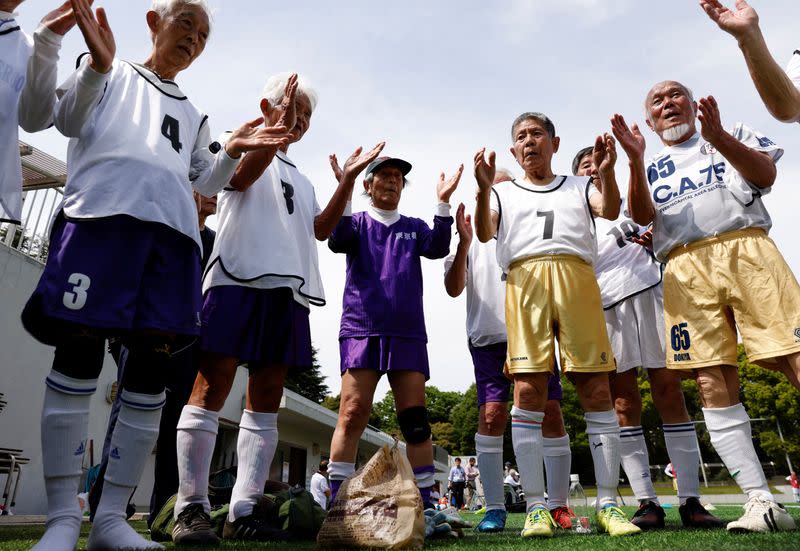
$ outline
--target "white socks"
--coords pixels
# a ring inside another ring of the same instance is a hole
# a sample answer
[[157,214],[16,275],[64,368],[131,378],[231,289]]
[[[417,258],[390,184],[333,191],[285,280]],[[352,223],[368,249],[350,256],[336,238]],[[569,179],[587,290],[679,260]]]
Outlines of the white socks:
[[743,491],[749,498],[760,497],[770,501],[774,501],[759,461],[753,446],[750,419],[742,403],[724,408],[703,408],[703,413],[712,444],[731,475]]
[[569,435],[554,438],[544,438],[544,461],[547,485],[548,505],[549,510],[567,506],[567,500],[570,484],[571,455]]
[[512,439],[515,456],[521,479],[521,484],[525,494],[528,512],[536,506],[545,506],[544,491],[543,460],[543,439],[541,430],[544,413],[524,410],[514,406],[511,411]]
[[586,431],[589,438],[589,445],[593,460],[597,489],[597,509],[616,504],[616,493],[619,480],[620,454],[620,430],[614,409],[603,412],[585,412],[585,418],[587,427]]
[[206,512],[210,512],[210,504],[208,500],[208,483],[210,467],[216,440],[218,425],[219,413],[186,404],[183,409],[177,427],[177,452],[179,479],[179,485],[174,513],[175,520],[189,504],[201,504]]
[[79,536],[82,515],[77,500],[78,486],[82,471],[82,463],[88,429],[89,409],[91,397],[96,390],[97,380],[84,380],[74,379],[52,370],[47,379],[41,421],[42,462],[48,506],[46,532],[32,551],[74,551]]
[[620,456],[621,464],[636,498],[641,504],[647,501],[659,502],[653,485],[649,469],[649,457],[641,425],[632,427],[620,427]]
[[477,460],[480,477],[484,492],[484,497],[487,511],[495,509],[505,510],[503,479],[503,436],[496,436],[482,435],[475,433],[475,440]]
[[115,549],[164,549],[160,544],[144,539],[127,523],[126,516],[127,504],[140,478],[146,462],[152,452],[158,435],[161,410],[165,401],[165,393],[151,395],[131,392],[123,389],[120,395],[120,400],[122,404],[112,437],[107,468],[102,493],[87,544],[88,551]]
[[686,500],[691,497],[699,498],[700,494],[699,470],[700,454],[695,428],[692,422],[673,424],[664,424],[663,429],[667,451],[677,477],[677,494],[681,505],[685,504]]
[[237,456],[238,464],[236,481],[232,493],[228,519],[232,522],[238,518],[247,516],[251,514],[255,505],[263,495],[265,485],[278,442],[277,413],[259,413],[244,409],[240,422],[237,445]]

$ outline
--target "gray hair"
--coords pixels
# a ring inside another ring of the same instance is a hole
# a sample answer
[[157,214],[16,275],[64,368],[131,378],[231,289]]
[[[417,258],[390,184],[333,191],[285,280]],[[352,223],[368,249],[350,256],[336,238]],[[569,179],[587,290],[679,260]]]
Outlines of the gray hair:
[[211,27],[212,19],[212,12],[207,0],[152,0],[152,2],[150,10],[156,12],[163,18],[171,14],[179,7],[185,5],[196,5],[202,8],[209,20],[209,28]]
[[550,118],[539,112],[525,112],[518,116],[514,121],[511,128],[511,136],[513,141],[515,137],[514,135],[518,125],[527,120],[535,120],[541,123],[545,128],[551,138],[555,138],[556,134],[554,125]]
[[591,145],[582,149],[576,154],[572,162],[571,166],[573,175],[577,176],[580,166],[581,162],[585,156],[591,154],[594,149]]
[[[260,99],[265,99],[269,102],[270,106],[275,107],[281,103],[288,80],[293,73],[291,72],[283,72],[272,75],[268,78],[264,86]],[[298,74],[298,84],[297,93],[305,95],[308,99],[313,113],[318,102],[318,95],[304,76]]]
[[651,92],[657,87],[662,86],[668,83],[673,83],[684,92],[692,103],[695,102],[692,90],[688,87],[678,81],[666,80],[667,81],[662,81],[653,85],[646,95],[644,102],[644,108],[646,119],[652,123],[650,108],[650,102]]

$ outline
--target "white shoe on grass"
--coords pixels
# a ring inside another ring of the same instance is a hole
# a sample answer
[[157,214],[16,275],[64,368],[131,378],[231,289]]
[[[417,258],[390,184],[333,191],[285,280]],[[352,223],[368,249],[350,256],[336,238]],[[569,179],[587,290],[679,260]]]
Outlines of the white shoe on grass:
[[795,521],[780,504],[760,497],[753,497],[746,502],[744,506],[745,512],[738,520],[728,523],[727,530],[733,532],[763,532],[790,531],[796,529]]

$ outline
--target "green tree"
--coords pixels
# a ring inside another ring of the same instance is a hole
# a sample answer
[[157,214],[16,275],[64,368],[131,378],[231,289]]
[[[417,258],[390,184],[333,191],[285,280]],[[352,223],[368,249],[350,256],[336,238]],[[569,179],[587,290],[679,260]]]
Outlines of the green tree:
[[328,394],[329,389],[325,382],[325,376],[322,375],[320,366],[317,357],[317,349],[312,346],[312,367],[308,370],[301,372],[290,370],[285,381],[285,388],[293,391],[316,403],[321,404]]

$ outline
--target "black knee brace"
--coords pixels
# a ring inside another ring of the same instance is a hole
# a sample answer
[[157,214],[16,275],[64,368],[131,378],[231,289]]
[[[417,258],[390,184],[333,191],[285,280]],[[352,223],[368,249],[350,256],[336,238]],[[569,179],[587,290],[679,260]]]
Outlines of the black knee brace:
[[420,444],[425,442],[431,437],[431,429],[429,421],[427,408],[423,406],[414,406],[397,413],[398,423],[402,433],[407,443],[412,444]]
[[69,338],[65,338],[56,345],[53,364],[53,369],[64,375],[75,379],[88,380],[97,379],[102,370],[105,352],[105,342],[103,338],[88,336],[77,336]]
[[124,350],[120,358],[124,360],[124,369],[121,387],[131,392],[154,395],[159,394],[165,390],[168,372],[170,368],[171,350],[174,339],[168,336],[155,334],[144,336],[131,337],[123,339]]

